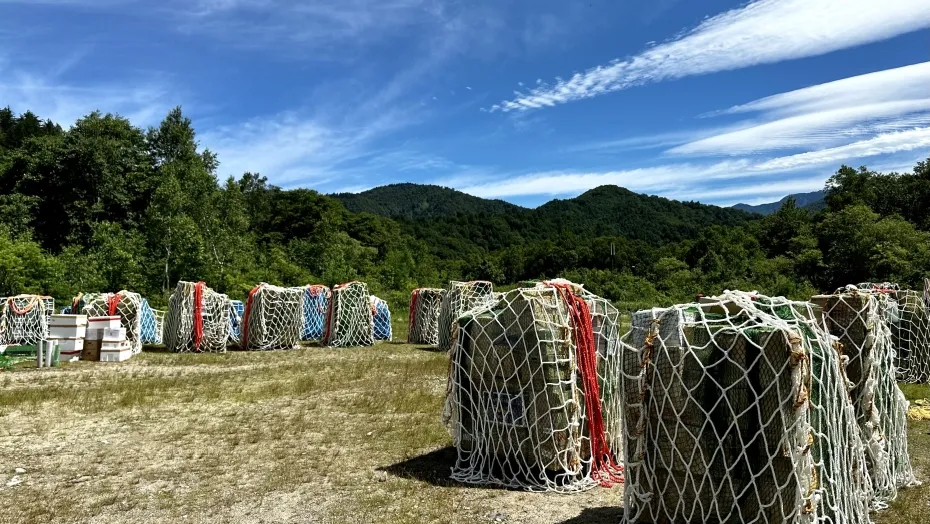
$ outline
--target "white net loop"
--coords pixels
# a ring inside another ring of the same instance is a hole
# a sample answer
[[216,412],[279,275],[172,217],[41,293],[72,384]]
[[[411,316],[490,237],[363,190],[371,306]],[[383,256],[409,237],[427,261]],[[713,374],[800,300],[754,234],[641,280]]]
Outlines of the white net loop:
[[166,316],[164,332],[165,345],[172,352],[225,352],[230,336],[232,305],[228,296],[215,292],[202,282],[195,283],[184,281],[179,281],[169,300],[169,308]]
[[917,484],[910,462],[907,445],[907,401],[895,382],[894,349],[888,311],[898,309],[894,299],[889,294],[848,286],[831,295],[813,297],[812,302],[822,307],[827,327],[832,335],[839,339],[843,355],[849,358],[845,368],[851,387],[850,394],[864,443],[875,497],[872,506],[876,510],[884,509],[888,503],[896,498],[898,488]]
[[457,326],[455,320],[470,310],[484,307],[495,301],[493,294],[493,286],[491,282],[483,281],[475,281],[465,282],[451,281],[448,289],[442,297],[440,309],[438,345],[439,349],[447,350],[452,347],[454,332]]
[[303,327],[303,314],[305,289],[301,287],[288,288],[275,286],[265,283],[261,283],[250,291],[244,310],[242,342],[243,350],[263,350],[292,349],[298,347]]
[[34,345],[48,338],[50,317],[54,312],[54,299],[46,296],[21,294],[13,297],[2,298],[2,313],[0,313],[0,345]]
[[868,513],[873,495],[864,449],[844,370],[846,359],[838,353],[834,338],[827,333],[820,310],[810,303],[726,290],[722,295],[694,303],[634,313],[632,329],[624,338],[623,370],[626,480],[624,509],[627,522],[656,523],[674,522],[809,523],[869,523]]
[[434,288],[419,288],[412,291],[409,309],[408,328],[408,336],[407,343],[412,344],[418,344],[439,345],[439,327],[440,307],[445,290]]
[[[622,427],[620,416],[618,311],[607,301],[576,287],[563,289],[547,284],[504,292],[499,301],[468,310],[455,321],[459,329],[450,354],[450,371],[443,418],[457,449],[457,459],[451,478],[461,482],[496,485],[537,491],[574,492],[622,481],[621,468],[616,462],[621,457]],[[590,318],[588,325],[578,325],[577,318]],[[589,311],[589,317],[582,317],[581,311]]]
[[305,290],[303,313],[304,311],[304,323],[301,340],[322,340],[326,327],[326,323],[332,292],[327,286],[321,285],[308,285]]
[[326,326],[322,345],[332,347],[360,347],[373,345],[373,318],[367,283],[353,281],[333,287]]
[[373,339],[376,341],[390,341],[392,338],[392,333],[391,314],[387,302],[376,296],[370,294],[370,302],[373,318]]
[[119,316],[121,326],[126,329],[126,339],[129,343],[133,354],[141,353],[143,342],[142,338],[143,332],[142,324],[143,318],[143,300],[140,294],[124,290],[114,293],[89,293],[77,298],[76,303],[83,301],[82,313],[89,317],[112,316]]

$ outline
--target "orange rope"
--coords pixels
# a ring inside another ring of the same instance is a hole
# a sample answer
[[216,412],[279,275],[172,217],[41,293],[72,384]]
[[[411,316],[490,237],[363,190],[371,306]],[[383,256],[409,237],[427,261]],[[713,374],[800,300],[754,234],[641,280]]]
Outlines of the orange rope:
[[202,281],[198,281],[194,287],[194,299],[193,318],[193,343],[195,351],[199,353],[201,343],[203,336],[203,291],[206,284]]
[[610,487],[617,483],[623,483],[623,466],[616,464],[615,459],[607,443],[600,397],[597,369],[597,352],[594,338],[592,317],[588,305],[583,298],[575,294],[569,285],[561,283],[550,283],[555,288],[568,309],[577,349],[576,354],[583,387],[588,430],[591,442],[592,464],[591,476],[603,487]]
[[249,319],[253,302],[253,297],[262,286],[262,284],[253,288],[249,293],[246,303],[242,321],[242,348],[247,349],[248,331],[248,319]]
[[108,315],[111,316],[117,315],[116,314],[118,306],[121,296],[119,292],[111,294],[107,296],[108,311]]
[[412,294],[409,308],[408,319],[408,331],[407,344],[411,343],[411,333],[413,332],[416,321],[416,310],[420,292],[420,289],[415,289]]

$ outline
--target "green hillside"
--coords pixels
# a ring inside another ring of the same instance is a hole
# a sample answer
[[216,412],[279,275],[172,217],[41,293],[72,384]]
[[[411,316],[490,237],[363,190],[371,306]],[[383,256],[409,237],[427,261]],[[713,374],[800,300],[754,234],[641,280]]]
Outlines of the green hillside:
[[752,213],[767,215],[776,212],[790,198],[794,199],[797,206],[807,209],[813,212],[819,211],[825,207],[824,197],[827,193],[823,190],[819,190],[813,192],[793,194],[786,196],[778,201],[756,205],[742,204],[742,203],[732,206],[733,208]]
[[432,218],[457,214],[496,213],[516,211],[522,208],[504,201],[484,199],[441,186],[409,183],[401,183],[382,186],[358,193],[341,193],[329,195],[343,203],[348,210],[354,212],[367,212],[393,218]]

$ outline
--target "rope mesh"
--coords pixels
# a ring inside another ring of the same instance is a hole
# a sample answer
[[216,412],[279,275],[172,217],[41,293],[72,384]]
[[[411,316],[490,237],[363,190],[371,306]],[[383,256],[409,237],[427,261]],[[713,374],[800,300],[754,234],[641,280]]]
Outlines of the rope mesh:
[[392,338],[391,314],[387,302],[371,294],[370,301],[373,318],[373,339],[377,341],[390,341]]
[[[230,338],[230,317],[232,313],[231,301],[226,295],[218,293],[200,283],[179,281],[169,300],[169,308],[166,315],[164,337],[166,347],[172,352],[225,352],[227,343]],[[199,315],[200,322],[196,322]],[[195,300],[199,296],[201,300]]]
[[625,514],[627,522],[856,523],[869,522],[868,512],[873,495],[864,448],[843,369],[848,359],[840,355],[818,309],[811,304],[727,290],[720,296],[688,304],[634,313],[631,331],[624,336],[623,376],[626,467]]
[[448,291],[442,296],[439,319],[439,326],[438,349],[448,350],[452,347],[453,331],[456,327],[455,320],[469,310],[492,303],[493,299],[493,286],[491,282],[483,281],[475,281],[465,282],[451,281]]
[[843,355],[849,358],[845,368],[851,386],[850,395],[863,439],[874,492],[873,509],[884,509],[888,503],[896,498],[898,488],[917,484],[910,462],[907,445],[907,415],[908,403],[895,382],[894,353],[890,324],[889,312],[898,309],[895,300],[885,293],[849,286],[831,295],[814,297],[811,301],[822,307],[829,332],[839,339]]
[[908,383],[930,383],[930,279],[925,279],[925,286],[922,292],[903,289],[897,284],[885,282],[881,283],[860,283],[857,288],[890,295],[895,301],[897,308],[892,308],[887,312],[891,322],[892,341],[896,354],[895,366],[898,381]]
[[151,308],[147,300],[142,298],[141,311],[141,339],[143,344],[162,344],[164,327],[165,311]]
[[325,329],[327,313],[332,294],[331,290],[327,287],[322,285],[309,285],[305,289],[303,312],[304,318],[304,324],[301,336],[301,340],[322,340]]
[[408,326],[408,344],[420,344],[439,345],[439,328],[440,306],[445,291],[437,288],[420,288],[414,290],[411,295]]
[[23,294],[2,299],[2,312],[0,312],[0,345],[34,345],[48,338],[50,317],[54,311],[54,299],[50,297]]
[[367,283],[353,281],[333,287],[327,318],[327,326],[324,334],[323,345],[331,347],[350,347],[371,346],[373,342],[373,318]]
[[261,283],[250,291],[244,310],[243,322],[242,347],[247,350],[259,350],[292,349],[298,347],[303,326],[303,316],[305,287],[284,288],[265,283]]
[[121,326],[126,329],[126,338],[134,355],[142,351],[143,339],[143,329],[142,325],[143,317],[142,305],[143,300],[140,294],[124,290],[115,293],[87,293],[75,299],[76,303],[83,302],[82,313],[89,317],[110,316],[119,316]]
[[[460,327],[452,349],[443,421],[452,436],[458,457],[451,478],[461,482],[496,485],[538,491],[573,492],[621,481],[621,468],[613,462],[621,456],[622,432],[620,417],[618,312],[608,301],[566,281],[555,281],[504,293],[498,302],[480,306],[463,314],[455,323]],[[591,405],[601,410],[600,432],[592,439]],[[587,364],[583,355],[589,351]]]

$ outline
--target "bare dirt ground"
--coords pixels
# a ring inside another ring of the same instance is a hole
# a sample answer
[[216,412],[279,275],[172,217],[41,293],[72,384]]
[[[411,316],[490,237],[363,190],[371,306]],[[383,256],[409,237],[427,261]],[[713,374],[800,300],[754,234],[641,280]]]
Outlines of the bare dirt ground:
[[[372,348],[339,350],[309,348],[288,352],[181,355],[148,352],[120,364],[80,362],[50,370],[22,369],[0,374],[0,523],[63,522],[113,523],[196,522],[262,523],[283,522],[344,523],[403,522],[614,523],[621,520],[622,488],[598,489],[575,495],[540,494],[460,485],[447,480],[455,455],[439,418],[448,363],[444,354],[413,346],[384,344]],[[876,516],[877,523],[923,523],[930,512],[930,489],[926,485],[905,492],[891,509]],[[914,422],[911,427],[912,459],[922,481],[930,475],[930,422]],[[24,469],[18,485],[7,486],[17,467]]]

